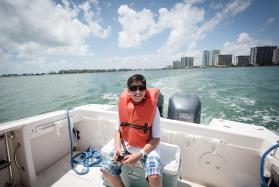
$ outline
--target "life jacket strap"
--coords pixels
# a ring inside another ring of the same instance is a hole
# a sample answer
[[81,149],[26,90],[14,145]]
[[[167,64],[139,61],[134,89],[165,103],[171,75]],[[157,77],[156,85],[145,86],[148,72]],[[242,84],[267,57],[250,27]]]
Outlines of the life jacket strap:
[[119,131],[120,135],[120,138],[122,146],[124,150],[124,153],[127,155],[131,154],[128,150],[122,137],[122,135],[121,131]]
[[120,126],[124,126],[134,128],[139,129],[144,131],[144,133],[148,133],[146,132],[151,129],[150,126],[149,128],[147,123],[144,124],[144,126],[134,124],[126,122],[121,122]]

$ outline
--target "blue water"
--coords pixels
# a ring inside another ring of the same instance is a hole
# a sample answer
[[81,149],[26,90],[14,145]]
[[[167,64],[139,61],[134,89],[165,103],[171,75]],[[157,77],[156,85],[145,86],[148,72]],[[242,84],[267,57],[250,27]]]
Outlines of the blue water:
[[0,78],[0,123],[6,122],[48,112],[92,103],[105,104],[112,104],[116,105],[118,97],[122,90],[126,85],[126,81],[129,76],[135,73],[141,73],[147,78],[148,86],[160,88],[164,98],[164,116],[166,117],[169,97],[176,92],[185,92],[195,94],[200,97],[202,104],[201,124],[208,124],[212,118],[219,118],[264,126],[270,129],[279,131],[279,66],[276,67],[227,68],[194,69],[180,70],[163,70],[141,71],[119,72],[84,74],[56,75]]

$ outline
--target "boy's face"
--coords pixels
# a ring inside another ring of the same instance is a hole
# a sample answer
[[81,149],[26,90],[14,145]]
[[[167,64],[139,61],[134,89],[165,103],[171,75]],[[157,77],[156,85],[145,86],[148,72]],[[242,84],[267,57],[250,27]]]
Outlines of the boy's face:
[[133,81],[129,87],[128,92],[132,99],[134,103],[138,103],[142,102],[142,101],[144,98],[146,93],[146,89],[142,83],[141,81]]

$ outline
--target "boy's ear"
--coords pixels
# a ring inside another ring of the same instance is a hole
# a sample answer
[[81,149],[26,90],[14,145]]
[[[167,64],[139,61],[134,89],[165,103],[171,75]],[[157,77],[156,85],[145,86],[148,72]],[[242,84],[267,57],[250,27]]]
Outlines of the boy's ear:
[[130,90],[128,88],[127,90],[129,97],[131,94]]

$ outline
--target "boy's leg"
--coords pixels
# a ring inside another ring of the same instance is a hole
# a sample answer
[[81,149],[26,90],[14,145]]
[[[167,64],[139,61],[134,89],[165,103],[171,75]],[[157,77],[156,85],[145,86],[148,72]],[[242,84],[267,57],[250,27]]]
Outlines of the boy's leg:
[[159,156],[149,155],[148,155],[144,165],[145,169],[145,175],[149,182],[149,186],[152,187],[162,187],[162,173],[161,169],[160,160]]
[[162,187],[162,180],[160,175],[155,174],[153,175],[148,176],[149,184],[150,187]]
[[122,181],[120,176],[115,176],[111,175],[105,171],[102,171],[104,175],[113,186],[114,187],[124,187],[124,185]]
[[120,177],[120,176],[122,169],[122,164],[114,161],[112,159],[113,155],[113,151],[112,150],[109,154],[109,156],[103,159],[101,166],[101,170],[104,176],[113,186],[114,187],[124,187],[124,185]]

